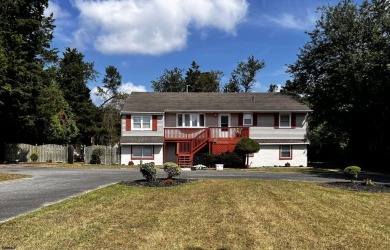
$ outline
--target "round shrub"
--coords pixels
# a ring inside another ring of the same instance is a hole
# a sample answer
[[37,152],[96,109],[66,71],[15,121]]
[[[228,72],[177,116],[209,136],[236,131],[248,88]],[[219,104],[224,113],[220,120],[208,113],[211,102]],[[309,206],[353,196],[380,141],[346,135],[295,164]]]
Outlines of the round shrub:
[[152,182],[156,181],[156,168],[154,162],[149,162],[151,163],[146,163],[138,165],[140,166],[140,171],[144,177],[148,182]]
[[357,166],[349,166],[344,169],[344,173],[349,179],[354,180],[352,179],[357,179],[359,172],[360,174],[361,168]]
[[181,168],[175,163],[171,162],[167,162],[163,164],[164,170],[168,175],[168,179],[172,179],[175,176],[179,176],[181,173]]
[[36,153],[32,153],[34,154],[31,154],[30,158],[32,162],[36,162],[38,159],[38,155]]

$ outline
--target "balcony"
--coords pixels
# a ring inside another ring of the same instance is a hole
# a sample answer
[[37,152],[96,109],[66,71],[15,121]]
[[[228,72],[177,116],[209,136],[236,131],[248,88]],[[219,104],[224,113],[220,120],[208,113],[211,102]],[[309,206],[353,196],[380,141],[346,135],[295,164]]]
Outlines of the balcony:
[[164,128],[164,139],[167,141],[191,140],[195,138],[199,138],[200,134],[203,139],[205,136],[209,139],[238,139],[242,137],[249,137],[249,127],[210,127],[208,128]]

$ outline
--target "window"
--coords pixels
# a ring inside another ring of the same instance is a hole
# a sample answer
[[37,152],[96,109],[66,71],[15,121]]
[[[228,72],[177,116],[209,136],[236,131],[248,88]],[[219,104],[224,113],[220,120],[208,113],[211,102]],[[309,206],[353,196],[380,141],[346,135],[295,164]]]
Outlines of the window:
[[291,145],[281,145],[280,148],[280,159],[292,159],[292,149]]
[[180,127],[204,127],[205,125],[205,118],[204,114],[178,114],[177,117],[177,126]]
[[153,159],[153,146],[151,146],[147,145],[149,146],[132,146],[132,159]]
[[133,116],[132,123],[133,121],[133,126],[132,126],[134,130],[151,130],[151,116]]
[[244,114],[243,117],[243,125],[246,126],[251,126],[252,124],[252,114]]
[[280,115],[279,119],[280,117],[279,127],[284,128],[289,128],[291,127],[290,120],[290,114],[280,114]]

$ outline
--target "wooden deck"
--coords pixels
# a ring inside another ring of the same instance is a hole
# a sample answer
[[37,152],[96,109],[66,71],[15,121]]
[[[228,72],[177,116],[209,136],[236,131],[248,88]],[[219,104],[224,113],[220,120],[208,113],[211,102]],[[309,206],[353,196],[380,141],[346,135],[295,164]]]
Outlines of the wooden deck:
[[215,154],[220,154],[228,151],[233,152],[236,145],[241,137],[249,137],[249,127],[210,127],[206,128],[164,128],[164,143],[169,142],[176,142],[177,144],[176,152],[178,165],[182,167],[192,167],[193,159],[194,154],[207,145],[209,146],[209,152]]

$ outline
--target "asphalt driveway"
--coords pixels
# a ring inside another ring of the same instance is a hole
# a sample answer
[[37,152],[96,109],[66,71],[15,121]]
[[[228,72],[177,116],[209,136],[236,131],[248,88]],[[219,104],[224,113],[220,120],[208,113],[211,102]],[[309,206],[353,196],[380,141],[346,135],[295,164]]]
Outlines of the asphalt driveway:
[[[4,182],[0,182],[0,222],[4,222],[13,218],[40,208],[69,198],[75,196],[124,180],[134,180],[143,178],[138,169],[86,169],[64,168],[37,167],[14,165],[4,165],[0,167],[0,173],[28,174],[33,176],[32,178],[20,179]],[[325,173],[321,174],[303,173],[279,173],[244,171],[232,171],[201,170],[197,171],[182,171],[181,178],[227,178],[281,180],[323,182],[336,181],[345,178],[341,173]],[[158,173],[158,177],[166,177],[166,175],[161,169]],[[375,178],[371,177],[373,181],[384,181]]]

